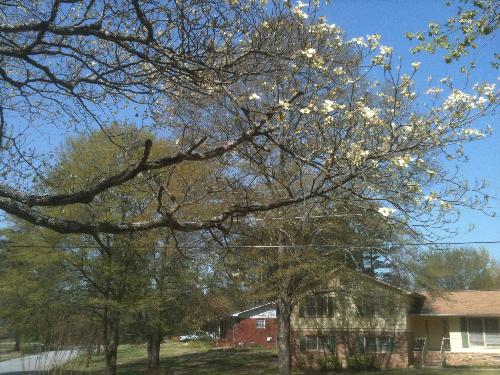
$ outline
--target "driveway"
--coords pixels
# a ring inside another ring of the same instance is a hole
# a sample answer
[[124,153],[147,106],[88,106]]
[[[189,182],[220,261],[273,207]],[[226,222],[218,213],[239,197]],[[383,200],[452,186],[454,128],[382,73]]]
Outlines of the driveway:
[[55,365],[60,365],[77,356],[78,354],[78,350],[64,350],[60,351],[49,351],[34,355],[25,356],[21,358],[14,359],[0,362],[0,374],[7,374],[11,375],[18,374],[36,374],[40,371],[44,371],[52,369]]

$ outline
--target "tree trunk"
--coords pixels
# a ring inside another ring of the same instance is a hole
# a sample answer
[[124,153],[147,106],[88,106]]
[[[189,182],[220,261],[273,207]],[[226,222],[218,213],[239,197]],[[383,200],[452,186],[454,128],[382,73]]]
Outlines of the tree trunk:
[[17,329],[14,333],[15,344],[14,347],[14,351],[19,352],[20,350],[20,337],[17,331]]
[[278,331],[278,370],[279,375],[291,375],[291,313],[292,308],[291,297],[285,293],[280,296],[277,305]]
[[90,365],[90,362],[92,358],[93,349],[93,345],[91,344],[90,343],[87,347],[87,351],[86,362],[85,366],[87,369]]
[[107,314],[105,334],[104,336],[105,343],[104,347],[106,362],[106,375],[116,375],[117,350],[119,342],[119,327],[120,317],[118,312],[114,312],[112,311]]
[[148,363],[148,374],[153,375],[158,375],[160,368],[160,349],[162,338],[160,334],[156,332],[147,335],[147,341]]

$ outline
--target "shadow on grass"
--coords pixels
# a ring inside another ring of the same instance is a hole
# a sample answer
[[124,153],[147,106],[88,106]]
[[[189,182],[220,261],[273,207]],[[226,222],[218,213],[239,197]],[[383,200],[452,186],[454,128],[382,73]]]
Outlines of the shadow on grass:
[[[276,374],[276,368],[277,354],[269,352],[233,351],[217,350],[208,350],[210,351],[199,353],[185,354],[167,358],[163,358],[161,362],[161,367],[167,370],[169,375],[187,375],[191,374],[210,375],[231,375],[236,373],[241,374],[267,375]],[[137,369],[131,369],[131,372],[123,372],[124,375],[133,375]]]
[[[189,375],[193,374],[208,375],[232,375],[236,374],[247,375],[273,375],[277,374],[276,364],[277,362],[277,356],[274,352],[266,351],[258,352],[254,351],[236,350],[209,350],[205,352],[182,354],[171,357],[165,357],[161,358],[161,375]],[[142,360],[119,365],[118,372],[119,375],[132,375],[147,374],[147,368],[144,360]],[[68,371],[64,371],[64,375],[96,375],[102,372],[86,371]]]

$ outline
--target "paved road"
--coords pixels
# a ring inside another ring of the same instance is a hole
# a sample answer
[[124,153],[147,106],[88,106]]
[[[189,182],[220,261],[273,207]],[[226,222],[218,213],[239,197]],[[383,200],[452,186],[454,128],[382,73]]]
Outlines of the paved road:
[[11,375],[18,374],[36,374],[40,371],[50,370],[53,367],[64,363],[78,355],[78,350],[63,350],[61,351],[51,351],[42,353],[35,355],[25,356],[21,358],[14,359],[0,362],[0,374],[6,375],[7,374]]

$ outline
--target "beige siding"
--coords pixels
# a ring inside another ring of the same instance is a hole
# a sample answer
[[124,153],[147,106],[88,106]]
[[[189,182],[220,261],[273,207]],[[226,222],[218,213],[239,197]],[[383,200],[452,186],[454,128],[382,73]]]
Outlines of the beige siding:
[[[393,299],[394,303],[394,313],[388,316],[382,312],[376,312],[374,319],[360,318],[354,302],[344,298],[344,303],[342,308],[337,308],[333,317],[299,317],[299,305],[294,310],[292,316],[292,327],[296,330],[312,331],[319,330],[356,331],[407,331],[407,313],[408,303],[406,298],[402,298],[396,294]],[[335,297],[335,293],[330,293],[331,296]]]

